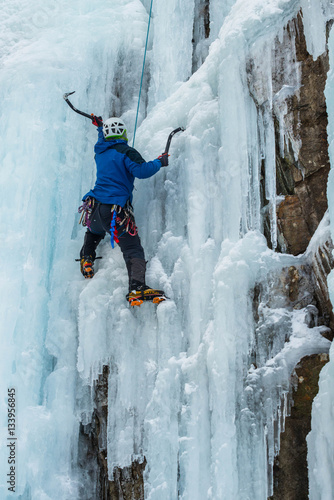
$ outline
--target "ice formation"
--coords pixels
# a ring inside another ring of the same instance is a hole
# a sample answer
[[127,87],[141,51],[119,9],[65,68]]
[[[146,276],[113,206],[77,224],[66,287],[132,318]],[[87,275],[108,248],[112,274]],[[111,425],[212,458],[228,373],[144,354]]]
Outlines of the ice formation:
[[[109,470],[146,457],[145,487],[147,499],[242,499],[263,500],[272,493],[272,461],[279,448],[279,435],[286,413],[291,374],[300,358],[308,354],[329,351],[329,342],[321,334],[321,327],[309,328],[304,321],[307,311],[286,310],[280,296],[269,301],[271,281],[284,268],[301,262],[306,257],[280,254],[268,248],[263,232],[260,190],[260,165],[264,160],[266,176],[265,194],[271,221],[271,245],[276,248],[276,220],[275,147],[272,111],[274,106],[284,114],[284,94],[299,84],[298,70],[291,62],[285,87],[273,89],[270,82],[274,63],[270,46],[302,7],[308,49],[315,58],[325,50],[325,26],[332,13],[329,0],[210,0],[211,31],[207,41],[197,23],[194,40],[198,51],[193,52],[193,28],[203,3],[198,0],[155,1],[154,5],[146,76],[135,147],[149,160],[162,153],[168,133],[180,125],[187,129],[173,140],[169,167],[150,180],[138,181],[134,199],[136,218],[149,263],[147,282],[164,290],[171,299],[155,308],[148,305],[133,311],[125,303],[127,276],[119,249],[112,250],[106,237],[94,280],[84,283],[76,262],[83,238],[76,211],[83,193],[88,191],[94,180],[93,146],[97,133],[88,121],[73,113],[62,100],[62,94],[76,89],[75,103],[85,110],[107,117],[111,111],[122,116],[132,134],[133,130],[150,2],[140,0],[48,2],[14,0],[2,5],[0,56],[2,225],[1,238],[5,248],[2,272],[1,329],[1,419],[0,484],[1,498],[13,498],[6,483],[8,450],[7,389],[15,386],[17,397],[17,460],[16,497],[25,500],[82,499],[91,498],[95,485],[88,485],[77,463],[79,422],[89,423],[93,408],[91,386],[106,363],[110,367],[107,441]],[[332,360],[322,375],[310,439],[311,486],[312,498],[327,499],[334,488],[329,481],[321,486],[316,478],[330,475],[320,453],[333,457],[334,436],[330,429],[320,442],[319,436],[333,413]],[[262,288],[261,319],[255,331],[251,292],[259,282]],[[257,66],[261,82],[251,96],[246,67],[252,59]],[[276,332],[268,349],[267,332]],[[332,104],[330,79],[327,101]],[[282,142],[290,131],[282,129]],[[334,205],[329,191],[330,214]],[[329,284],[334,294],[332,275]]]

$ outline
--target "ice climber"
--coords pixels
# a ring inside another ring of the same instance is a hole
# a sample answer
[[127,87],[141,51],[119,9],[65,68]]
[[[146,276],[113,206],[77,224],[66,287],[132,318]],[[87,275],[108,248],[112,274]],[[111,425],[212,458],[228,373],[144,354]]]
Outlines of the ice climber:
[[95,146],[95,159],[97,171],[95,187],[83,197],[83,204],[79,210],[83,212],[83,225],[87,227],[80,255],[81,272],[85,278],[94,278],[94,261],[96,257],[96,248],[107,232],[111,234],[111,246],[116,241],[121,249],[127,268],[129,279],[129,293],[125,296],[132,305],[140,305],[143,300],[153,300],[159,303],[159,297],[165,295],[163,291],[150,288],[145,281],[146,264],[144,252],[135,223],[132,204],[132,194],[135,178],[145,179],[154,175],[163,167],[168,166],[168,154],[164,153],[155,160],[146,162],[136,150],[128,145],[127,131],[125,125],[121,119],[114,117],[108,119],[103,123],[102,118],[93,115],[92,120],[98,131],[98,140]]

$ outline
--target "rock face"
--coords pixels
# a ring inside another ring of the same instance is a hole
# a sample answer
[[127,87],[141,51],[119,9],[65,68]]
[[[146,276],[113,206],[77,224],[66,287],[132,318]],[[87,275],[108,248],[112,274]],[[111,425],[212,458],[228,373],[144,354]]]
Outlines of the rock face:
[[[298,158],[294,159],[291,142],[285,148],[283,157],[277,148],[277,194],[285,195],[285,199],[280,205],[278,211],[278,224],[284,244],[284,250],[295,255],[299,254],[305,251],[310,240],[327,210],[327,198],[326,194],[327,180],[330,166],[329,164],[327,134],[327,115],[324,91],[329,64],[326,52],[315,61],[307,51],[305,38],[303,32],[302,14],[290,23],[286,30],[286,37],[292,37],[295,41],[296,64],[300,63],[301,86],[297,93],[288,100],[288,112],[285,119],[293,124],[293,129],[296,140],[299,140],[300,146]],[[284,52],[284,42],[277,44],[276,50]]]
[[[295,41],[296,64],[300,63],[301,89],[287,101],[288,111],[285,120],[293,124],[294,140],[299,142],[299,153],[296,159],[290,140],[285,146],[283,155],[278,146],[279,135],[277,126],[276,134],[277,146],[276,150],[277,194],[284,195],[284,200],[280,203],[277,212],[280,245],[279,250],[296,255],[305,252],[328,207],[326,193],[329,168],[327,133],[327,117],[324,91],[328,68],[328,54],[324,53],[315,62],[307,51],[303,32],[302,13],[287,26],[285,36]],[[318,391],[318,380],[320,371],[328,359],[328,355],[316,355],[302,359],[296,370],[297,386],[293,396],[294,405],[290,417],[286,419],[285,431],[281,436],[281,445],[279,455],[276,459],[274,470],[274,494],[271,500],[299,500],[308,498],[308,481],[306,436],[310,430],[312,403]],[[302,295],[310,305],[315,305],[320,312],[320,323],[334,328],[334,319],[327,287],[327,275],[334,265],[332,253],[333,244],[329,235],[317,249],[307,255],[306,265],[303,269],[289,268],[289,299],[294,302],[303,289],[308,293]],[[282,44],[278,43],[275,50],[284,52],[284,39]]]
[[[109,366],[104,366],[103,371],[94,386],[95,402],[95,410],[93,414],[91,424],[81,427],[81,449],[80,456],[84,458],[81,466],[86,472],[90,479],[87,483],[96,485],[96,490],[92,493],[92,497],[101,500],[144,500],[144,488],[143,475],[146,465],[146,459],[144,458],[143,462],[134,461],[130,466],[122,468],[116,467],[109,475],[107,460],[107,432],[108,410],[108,388]],[[82,494],[82,498],[88,498],[86,490]],[[112,474],[112,480],[108,479]]]
[[296,369],[296,388],[293,394],[293,404],[290,417],[286,420],[285,431],[282,436],[279,456],[276,457],[274,469],[275,485],[275,492],[271,500],[303,500],[308,498],[308,480],[306,436],[311,431],[311,416],[312,402],[318,391],[318,385],[319,373],[328,360],[328,355],[313,355],[303,359],[300,364]]
[[[320,224],[324,224],[327,207],[327,181],[330,167],[328,153],[326,103],[324,93],[328,69],[328,52],[323,53],[315,62],[307,50],[303,27],[302,12],[296,18],[289,22],[283,34],[272,49],[273,57],[271,79],[272,96],[263,83],[266,68],[259,62],[256,52],[254,59],[248,62],[248,81],[249,89],[259,112],[268,106],[266,99],[271,98],[275,131],[276,161],[276,194],[281,198],[277,210],[277,251],[302,256],[300,264],[283,270],[279,279],[275,278],[273,297],[285,295],[282,307],[296,309],[307,308],[310,314],[308,321],[312,324],[329,326],[326,336],[333,339],[334,318],[327,288],[327,275],[334,265],[332,252],[333,246],[329,231],[315,246],[309,243]],[[308,482],[306,448],[306,436],[310,429],[311,408],[313,399],[317,392],[319,371],[325,362],[313,356],[312,360],[306,358],[300,362],[297,370],[299,379],[308,381],[294,395],[295,406],[286,422],[286,432],[281,435],[281,451],[276,460],[274,475],[275,491],[273,499],[296,500],[308,498]],[[260,285],[259,290],[254,290],[254,314],[257,336],[261,333],[261,318],[257,317],[257,302],[264,299],[269,308],[271,299],[265,297]],[[269,214],[264,219],[264,231],[269,247],[271,247],[271,232]],[[266,170],[263,164],[261,182],[264,208],[267,203],[265,195]],[[265,331],[268,346],[272,343],[275,333],[273,328]],[[301,390],[308,404],[303,406],[303,412],[299,408]]]

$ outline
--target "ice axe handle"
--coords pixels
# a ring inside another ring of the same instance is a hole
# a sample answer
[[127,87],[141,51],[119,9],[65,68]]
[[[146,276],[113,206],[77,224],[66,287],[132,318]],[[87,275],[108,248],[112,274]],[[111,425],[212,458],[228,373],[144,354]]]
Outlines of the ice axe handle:
[[186,129],[182,127],[177,127],[179,128],[174,129],[169,135],[166,145],[166,147],[164,153],[164,154],[168,154],[171,142],[172,139],[175,134],[181,131],[183,131]]

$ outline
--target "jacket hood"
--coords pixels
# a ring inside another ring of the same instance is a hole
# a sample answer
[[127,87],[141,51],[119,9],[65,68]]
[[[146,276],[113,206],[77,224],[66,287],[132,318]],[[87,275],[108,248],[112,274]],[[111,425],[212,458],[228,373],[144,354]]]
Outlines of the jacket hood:
[[126,141],[122,139],[116,139],[114,140],[109,141],[103,140],[102,142],[100,141],[96,144],[94,149],[96,154],[100,154],[104,152],[111,147],[118,143],[123,143],[127,144],[127,141]]

